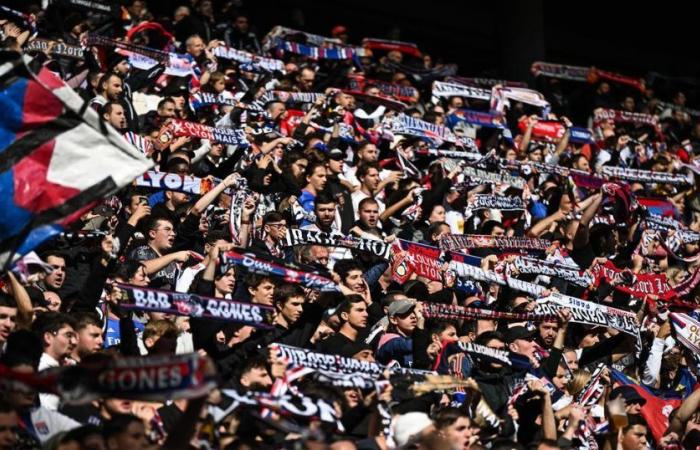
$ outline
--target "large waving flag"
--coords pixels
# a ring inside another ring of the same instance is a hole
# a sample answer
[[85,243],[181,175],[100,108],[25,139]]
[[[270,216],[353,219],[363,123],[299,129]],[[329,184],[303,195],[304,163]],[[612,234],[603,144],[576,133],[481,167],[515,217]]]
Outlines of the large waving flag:
[[5,267],[18,254],[26,253],[76,219],[99,199],[115,192],[151,167],[153,163],[125,141],[123,137],[101,119],[77,94],[50,71],[43,69],[36,74],[29,70],[30,59],[13,52],[0,52],[0,267]]

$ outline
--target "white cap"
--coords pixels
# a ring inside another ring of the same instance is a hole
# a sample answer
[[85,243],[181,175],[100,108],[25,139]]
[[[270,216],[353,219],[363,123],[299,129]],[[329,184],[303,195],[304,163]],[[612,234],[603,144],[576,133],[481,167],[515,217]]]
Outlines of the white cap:
[[397,449],[408,444],[411,438],[421,433],[426,428],[434,424],[427,414],[420,412],[411,412],[399,416],[394,423],[394,439]]

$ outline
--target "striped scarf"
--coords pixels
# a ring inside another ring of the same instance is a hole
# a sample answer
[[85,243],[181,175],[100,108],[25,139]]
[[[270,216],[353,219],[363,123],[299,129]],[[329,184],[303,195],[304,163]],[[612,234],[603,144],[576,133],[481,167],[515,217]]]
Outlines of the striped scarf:
[[434,80],[432,88],[432,96],[438,98],[450,97],[457,96],[489,101],[491,98],[491,91],[487,89],[478,88],[452,83],[448,83]]
[[356,50],[350,47],[344,48],[324,48],[311,46],[281,39],[277,39],[277,42],[275,46],[279,51],[292,53],[308,57],[308,58],[316,60],[322,59],[333,60],[344,60],[353,59],[358,56]]
[[431,303],[424,303],[423,315],[427,318],[435,318],[449,320],[462,320],[485,319],[496,320],[539,322],[555,319],[556,315],[549,314],[527,313],[519,313],[496,311],[487,309],[463,307],[462,306]]
[[135,147],[145,155],[150,155],[153,150],[153,145],[151,141],[144,137],[134,132],[129,131],[123,134],[125,140]]
[[260,72],[270,72],[277,71],[285,73],[285,69],[284,62],[280,60],[272,58],[259,56],[248,52],[229,47],[220,46],[214,48],[212,52],[216,57],[236,61],[246,66],[245,70]]
[[339,39],[331,38],[285,27],[281,26],[275,26],[263,39],[263,46],[265,50],[270,50],[274,45],[274,43],[277,38],[281,38],[292,35],[297,36],[303,36],[306,42],[312,45],[320,47],[333,47],[342,46],[342,43]]
[[502,131],[504,137],[511,142],[512,138],[512,134],[510,129],[506,126],[504,118],[502,115],[466,109],[460,109],[446,116],[445,120],[445,124],[453,130],[460,123],[466,123],[482,127],[498,129]]
[[105,47],[118,48],[143,55],[160,62],[160,63],[167,64],[170,58],[170,54],[164,51],[152,48],[113,39],[104,36],[92,34],[86,37],[84,41],[84,46],[101,46]]
[[456,143],[457,138],[448,127],[438,125],[400,113],[397,117],[386,117],[383,122],[384,129],[390,133],[395,134],[402,134],[415,136],[435,141],[438,145],[444,142]]

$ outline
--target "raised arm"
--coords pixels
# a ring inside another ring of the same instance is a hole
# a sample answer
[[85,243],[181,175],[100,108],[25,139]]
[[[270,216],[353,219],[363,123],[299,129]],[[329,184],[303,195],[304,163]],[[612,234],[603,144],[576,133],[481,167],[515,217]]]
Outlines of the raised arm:
[[584,211],[580,220],[573,242],[574,249],[580,248],[586,245],[589,239],[589,224],[594,217],[601,205],[603,198],[601,193],[594,194],[594,199]]
[[227,188],[233,185],[239,177],[239,175],[234,173],[226,177],[222,182],[218,184],[208,192],[199,198],[190,212],[190,214],[201,215],[212,202]]

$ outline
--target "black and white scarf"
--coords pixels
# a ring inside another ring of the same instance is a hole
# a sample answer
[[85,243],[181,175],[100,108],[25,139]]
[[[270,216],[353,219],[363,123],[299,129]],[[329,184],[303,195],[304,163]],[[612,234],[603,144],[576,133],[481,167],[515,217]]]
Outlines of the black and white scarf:
[[79,46],[66,44],[61,42],[57,42],[43,39],[35,39],[27,44],[24,48],[24,51],[29,52],[43,52],[47,51],[52,43],[55,43],[50,53],[56,56],[82,60],[83,58],[83,49]]
[[481,184],[490,183],[495,184],[504,184],[509,185],[517,189],[524,189],[526,183],[524,179],[520,177],[514,176],[504,172],[496,173],[468,166],[463,168],[462,172],[467,179],[472,180],[466,184],[474,185],[474,182]]
[[383,122],[384,130],[394,134],[403,134],[425,138],[440,144],[444,142],[448,142],[453,143],[457,142],[457,138],[449,128],[409,116],[402,113],[397,116],[385,118]]
[[333,404],[322,399],[315,399],[300,394],[276,396],[268,393],[251,391],[244,392],[232,389],[223,389],[221,392],[223,396],[222,403],[228,404],[225,408],[220,405],[208,407],[216,423],[221,421],[240,408],[264,409],[276,412],[283,416],[309,420],[316,419],[334,425],[339,432],[345,431]]
[[663,172],[658,172],[646,170],[625,168],[614,166],[604,166],[602,169],[602,174],[609,178],[619,179],[627,181],[632,181],[644,183],[657,183],[677,185],[692,185],[694,181],[693,177],[683,174],[674,174]]
[[509,264],[520,274],[533,274],[542,275],[550,277],[555,277],[575,284],[582,287],[587,287],[595,283],[595,277],[588,272],[580,270],[578,266],[572,266],[554,262],[541,260],[533,258],[518,256],[513,263]]
[[547,297],[538,299],[536,307],[534,311],[541,314],[555,314],[559,309],[566,308],[570,309],[572,316],[571,322],[597,326],[610,327],[638,338],[639,334],[639,326],[636,315],[632,312],[619,309],[564,295],[557,293],[552,293]]
[[334,233],[328,233],[319,231],[296,229],[288,229],[284,244],[290,247],[301,245],[312,244],[333,247],[340,247],[353,249],[367,252],[388,260],[391,250],[391,245],[381,240],[367,239],[359,238],[351,236],[345,236]]
[[525,210],[525,205],[521,197],[507,197],[494,195],[478,194],[468,202],[467,207],[473,210],[490,209],[505,210],[503,211],[514,210]]
[[489,101],[491,98],[491,90],[467,86],[461,84],[449,83],[434,80],[432,88],[432,96],[438,98],[457,96]]

